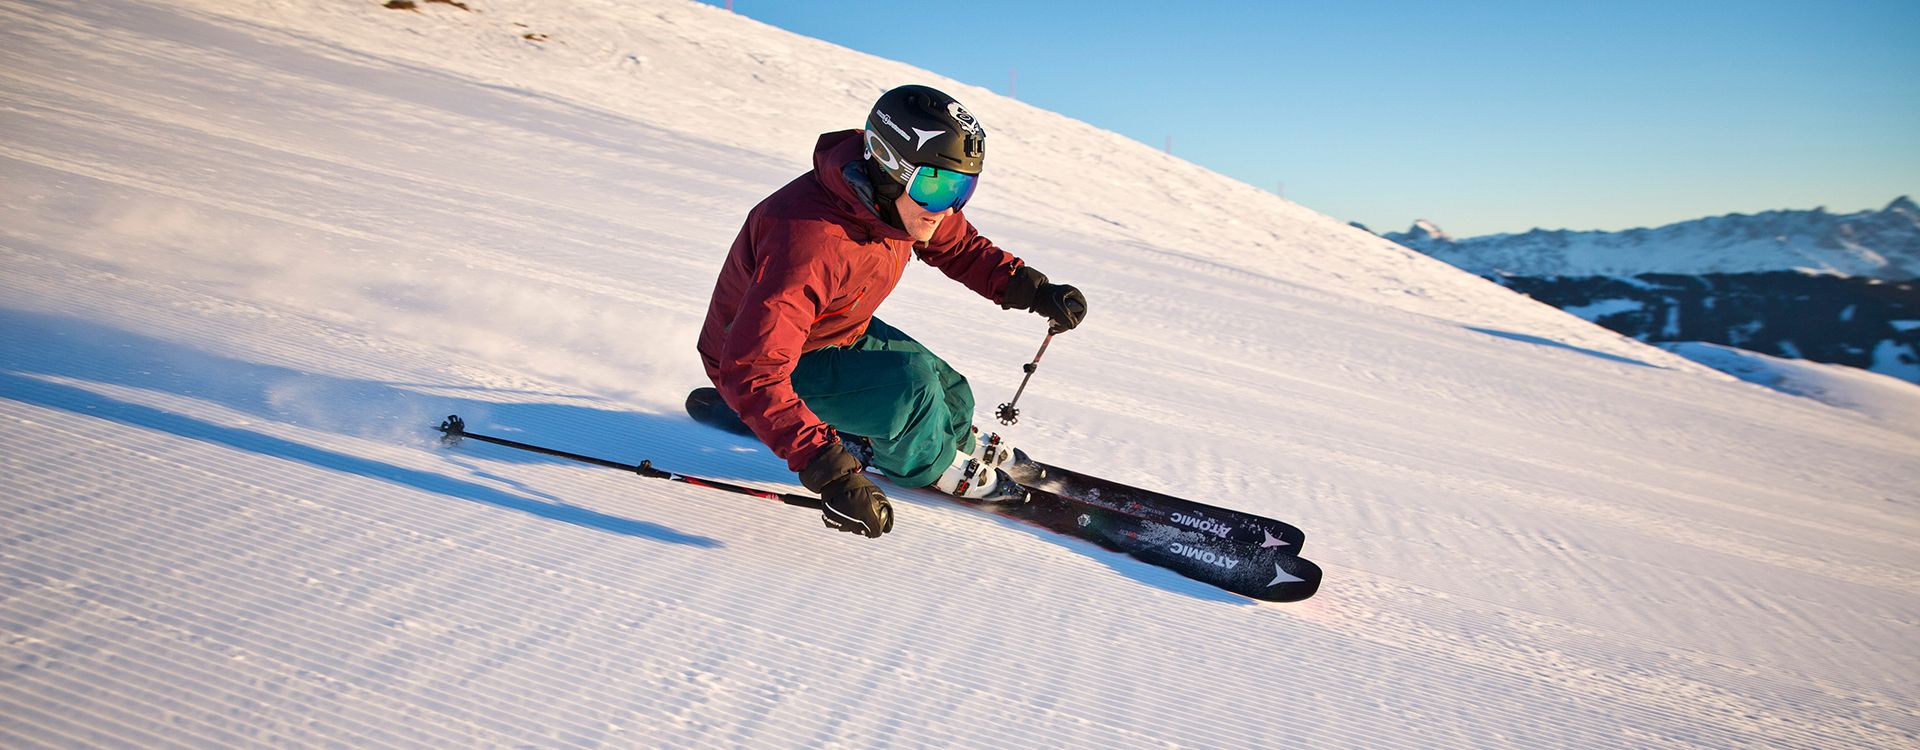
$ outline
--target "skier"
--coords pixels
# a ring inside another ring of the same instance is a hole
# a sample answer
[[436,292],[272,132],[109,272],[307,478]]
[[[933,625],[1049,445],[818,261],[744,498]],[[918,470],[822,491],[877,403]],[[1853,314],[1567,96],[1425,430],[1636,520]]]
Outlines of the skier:
[[719,274],[697,347],[706,371],[727,406],[822,499],[825,526],[876,538],[892,529],[892,508],[884,493],[860,472],[868,464],[902,487],[931,486],[953,495],[985,502],[1018,501],[1025,493],[999,468],[1010,452],[972,427],[974,399],[964,376],[906,334],[872,316],[915,256],[1005,309],[1029,310],[1047,317],[1055,331],[1071,330],[1083,320],[1088,303],[1074,286],[1058,284],[979,234],[962,212],[982,173],[986,133],[976,119],[952,97],[932,88],[912,84],[887,91],[874,104],[862,129],[825,133],[816,141],[813,169],[776,191],[751,210]]

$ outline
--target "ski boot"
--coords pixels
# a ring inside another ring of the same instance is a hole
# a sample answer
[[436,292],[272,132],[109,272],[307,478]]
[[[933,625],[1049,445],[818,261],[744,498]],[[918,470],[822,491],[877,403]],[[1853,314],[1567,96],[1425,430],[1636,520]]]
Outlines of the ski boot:
[[976,445],[972,455],[984,465],[1003,470],[1017,482],[1026,482],[1044,477],[1044,470],[1021,449],[1013,446],[996,433],[981,433],[977,426],[972,428]]
[[998,466],[985,463],[980,456],[956,450],[953,463],[933,484],[933,488],[961,499],[994,504],[1018,504],[1028,501],[1027,491]]
[[1005,442],[1001,436],[996,433],[982,433],[977,426],[970,427],[974,445],[972,456],[981,461],[983,465],[997,467],[1011,459],[1013,448]]
[[866,437],[849,433],[838,432],[837,437],[845,448],[860,464],[864,468],[872,468],[873,458],[875,450],[870,439]]

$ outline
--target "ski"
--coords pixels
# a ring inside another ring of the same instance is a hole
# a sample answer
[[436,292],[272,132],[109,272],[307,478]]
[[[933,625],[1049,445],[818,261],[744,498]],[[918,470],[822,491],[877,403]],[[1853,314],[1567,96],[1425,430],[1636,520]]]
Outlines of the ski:
[[1316,593],[1323,574],[1318,566],[1294,552],[1231,541],[1204,531],[1188,529],[1039,489],[1029,489],[1026,504],[980,505],[984,510],[1084,540],[1242,596],[1265,601],[1288,602],[1306,599]]
[[1304,532],[1291,524],[1258,515],[1211,505],[1129,485],[1040,462],[1008,467],[1009,474],[1023,486],[1054,493],[1087,503],[1205,534],[1224,540],[1271,550],[1281,554],[1299,554],[1304,543]]
[[690,392],[685,403],[685,408],[689,416],[698,423],[741,436],[753,437],[752,431],[723,399],[715,387],[701,387]]
[[[1251,598],[1268,601],[1289,602],[1307,598],[1317,591],[1322,572],[1316,565],[1290,552],[1240,543],[1042,490],[1028,491],[1028,503],[983,505],[947,498],[955,502],[1080,539],[1172,571],[1182,576]],[[799,507],[819,509],[819,498],[791,493],[781,493],[680,474],[654,467],[650,461],[628,464],[467,431],[464,421],[454,414],[437,426],[444,444],[452,446],[469,439],[661,479],[761,498]]]

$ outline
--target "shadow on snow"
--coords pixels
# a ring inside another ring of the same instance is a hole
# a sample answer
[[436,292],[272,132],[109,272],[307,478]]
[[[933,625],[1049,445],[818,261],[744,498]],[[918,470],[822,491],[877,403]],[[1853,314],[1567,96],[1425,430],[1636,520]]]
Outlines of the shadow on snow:
[[1480,327],[1467,327],[1472,331],[1500,338],[1536,345],[1563,349],[1609,361],[1657,369],[1671,369],[1628,357],[1575,346],[1547,338],[1531,335]]
[[[677,412],[664,415],[562,403],[512,403],[436,394],[539,396],[505,389],[358,380],[245,361],[76,318],[0,309],[0,397],[364,477],[610,533],[703,548],[723,547],[723,542],[646,521],[614,516],[574,505],[480,464],[579,464],[563,459],[468,440],[455,449],[440,449],[436,425],[448,414],[461,414],[471,431],[537,443],[543,446],[636,465],[645,458],[673,471],[744,483],[791,484],[793,474],[754,439],[699,425]],[[466,476],[414,469],[106,395],[62,380],[108,385],[195,399],[263,420],[325,433],[438,450]],[[925,491],[894,488],[895,499],[918,509],[941,506],[951,511],[988,514],[1004,527],[1080,551],[1131,580],[1203,600],[1242,604],[1254,602],[1147,563],[1014,520],[956,504]],[[592,398],[554,395],[559,400],[593,402]]]
[[[430,413],[466,407],[475,412],[544,414],[528,422],[586,422],[601,424],[609,432],[639,427],[656,417],[553,404],[503,404],[428,396],[399,385],[313,374],[219,356],[177,344],[80,320],[0,308],[0,396],[25,403],[108,420],[335,471],[382,480],[428,492],[491,505],[596,530],[670,543],[709,548],[723,546],[718,540],[684,533],[656,523],[619,517],[575,506],[475,467],[472,462],[455,459],[475,479],[508,485],[512,491],[445,474],[418,470],[140,404],[47,378],[98,383],[177,395],[209,402],[255,417],[314,430],[404,444],[429,445],[437,439]],[[524,462],[523,456],[485,456],[490,459]]]

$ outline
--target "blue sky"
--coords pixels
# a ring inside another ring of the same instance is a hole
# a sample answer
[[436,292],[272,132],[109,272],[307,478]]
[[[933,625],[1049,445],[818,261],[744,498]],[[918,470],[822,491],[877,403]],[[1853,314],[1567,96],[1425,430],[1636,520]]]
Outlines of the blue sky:
[[1337,217],[1393,232],[1426,217],[1458,237],[1545,228],[1624,229],[1725,213],[1822,206],[1839,213],[1880,207],[1900,194],[1920,194],[1920,0],[1665,2],[1051,2],[976,0],[962,3],[734,1],[737,14],[1007,94],[1016,70],[1018,98],[1162,148],[1171,136],[1174,154]]

